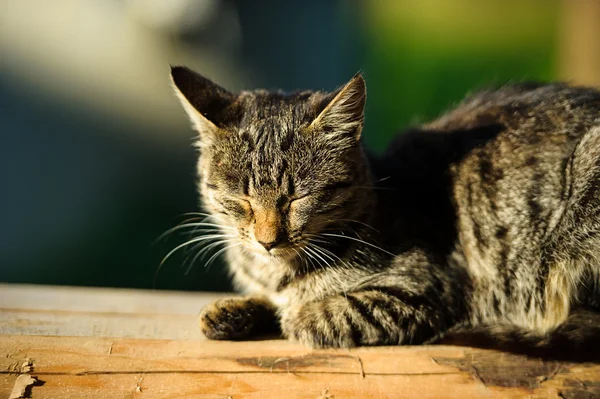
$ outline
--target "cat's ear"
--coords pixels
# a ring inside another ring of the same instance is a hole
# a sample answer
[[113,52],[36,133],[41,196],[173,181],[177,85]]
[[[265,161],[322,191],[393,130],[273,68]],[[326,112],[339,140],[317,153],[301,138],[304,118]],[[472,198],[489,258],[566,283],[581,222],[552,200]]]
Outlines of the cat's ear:
[[200,133],[200,142],[205,144],[210,143],[221,132],[222,128],[231,123],[236,118],[235,111],[231,107],[237,97],[225,89],[197,73],[185,67],[175,66],[171,66],[171,76],[175,92],[180,100],[183,107],[189,116],[195,128]]
[[311,124],[311,127],[317,130],[345,135],[349,134],[353,135],[357,140],[360,136],[364,121],[364,110],[366,98],[366,84],[361,74],[356,74],[347,84],[334,92],[328,97],[329,101],[324,106],[318,115]]

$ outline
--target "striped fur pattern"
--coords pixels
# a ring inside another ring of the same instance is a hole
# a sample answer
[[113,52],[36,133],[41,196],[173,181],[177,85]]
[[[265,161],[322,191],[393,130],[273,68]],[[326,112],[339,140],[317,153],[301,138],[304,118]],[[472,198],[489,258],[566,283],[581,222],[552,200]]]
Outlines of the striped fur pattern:
[[555,332],[566,330],[576,338],[586,332],[564,327],[580,308],[594,315],[600,300],[600,92],[562,84],[516,84],[472,95],[438,120],[400,134],[381,157],[368,157],[360,142],[367,88],[360,74],[332,93],[307,91],[294,93],[249,91],[233,94],[185,67],[172,68],[174,88],[199,135],[199,188],[208,219],[227,237],[225,253],[234,284],[246,297],[218,302],[204,309],[200,317],[201,330],[212,339],[238,339],[279,327],[285,337],[316,347],[349,347],[363,345],[428,343],[455,331],[502,331],[506,337],[539,337],[539,342],[548,342]]

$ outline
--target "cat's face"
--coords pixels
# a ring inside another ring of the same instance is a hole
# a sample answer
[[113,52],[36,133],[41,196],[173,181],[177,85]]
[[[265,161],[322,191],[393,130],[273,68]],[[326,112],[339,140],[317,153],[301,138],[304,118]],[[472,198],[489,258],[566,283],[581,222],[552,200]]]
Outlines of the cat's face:
[[175,88],[199,135],[200,160],[198,165],[199,185],[205,207],[235,244],[254,254],[287,259],[299,256],[304,251],[314,251],[309,244],[327,240],[321,234],[360,218],[365,209],[364,203],[370,183],[367,166],[359,142],[363,121],[365,86],[362,77],[356,76],[344,87],[332,93],[310,92],[287,94],[258,91],[234,95],[186,68],[174,67],[171,71]]

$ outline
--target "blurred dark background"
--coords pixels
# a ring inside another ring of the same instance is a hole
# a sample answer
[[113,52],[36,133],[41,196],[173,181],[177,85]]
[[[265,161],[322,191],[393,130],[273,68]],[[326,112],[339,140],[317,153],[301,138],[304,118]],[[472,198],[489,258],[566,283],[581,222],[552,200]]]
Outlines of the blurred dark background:
[[181,266],[189,253],[178,251],[156,272],[162,258],[186,237],[175,234],[156,244],[152,242],[164,231],[182,221],[186,212],[196,211],[194,134],[169,85],[169,64],[189,66],[229,88],[332,89],[362,70],[369,89],[364,141],[374,152],[383,149],[395,131],[431,118],[458,101],[470,90],[511,81],[560,79],[600,86],[600,0],[452,0],[377,1],[275,0],[250,1],[184,0],[0,0],[0,281],[8,282],[192,290],[229,290],[222,264],[216,263],[208,270],[198,263],[187,273]]

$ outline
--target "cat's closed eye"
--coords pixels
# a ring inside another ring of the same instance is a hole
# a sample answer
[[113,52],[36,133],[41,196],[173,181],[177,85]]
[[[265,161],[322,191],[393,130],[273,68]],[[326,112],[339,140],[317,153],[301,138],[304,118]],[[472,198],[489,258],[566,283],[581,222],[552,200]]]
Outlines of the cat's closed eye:
[[222,207],[225,212],[223,213],[231,213],[237,216],[251,215],[253,211],[252,210],[252,206],[248,200],[236,197],[223,197],[219,198],[215,198],[216,202]]
[[293,197],[289,202],[290,206],[293,204],[297,204],[295,205],[301,204],[304,202],[305,202],[312,197],[312,194],[305,194],[297,197]]

